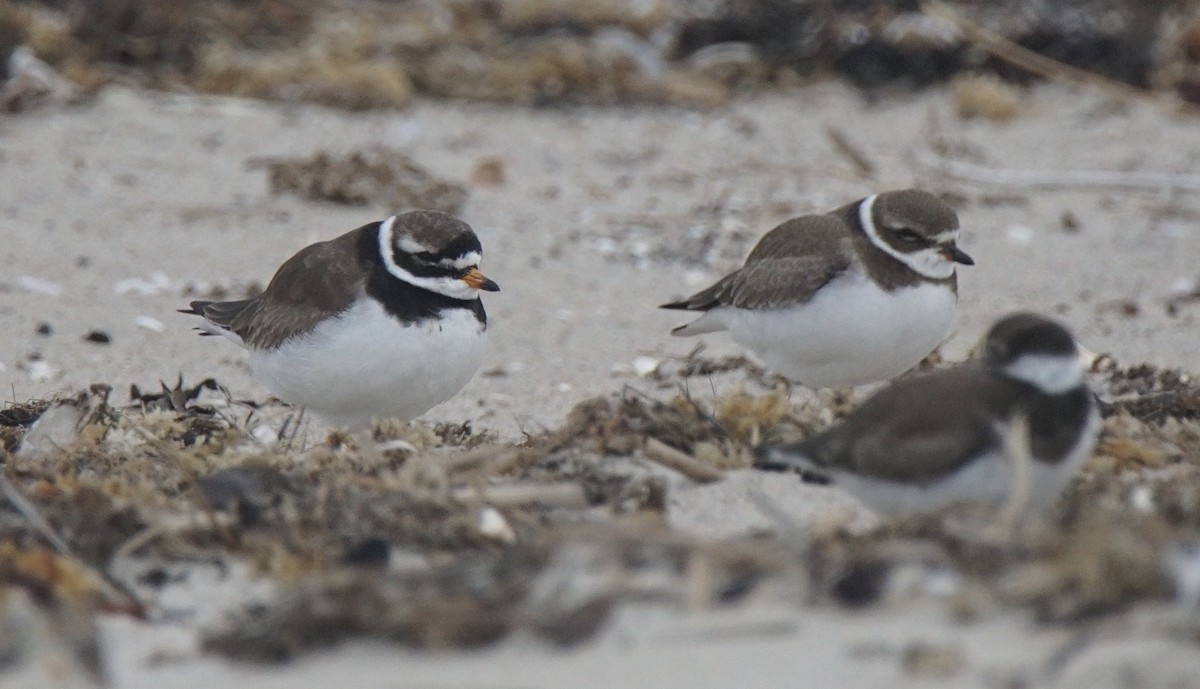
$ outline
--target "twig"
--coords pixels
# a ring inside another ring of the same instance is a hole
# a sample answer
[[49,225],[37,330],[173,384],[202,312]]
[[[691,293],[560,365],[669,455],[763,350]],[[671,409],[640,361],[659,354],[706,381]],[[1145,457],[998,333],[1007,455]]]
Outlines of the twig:
[[56,533],[50,524],[3,471],[0,471],[0,491],[14,507],[40,535],[48,541],[59,555],[72,561],[95,576],[105,597],[111,601],[123,599],[131,604],[130,609],[134,615],[144,614],[145,606],[130,588],[106,572],[90,565],[75,555],[64,539]]
[[442,469],[448,473],[469,470],[484,464],[490,464],[506,466],[518,459],[523,449],[505,445],[487,445],[454,455],[442,457],[437,460]]
[[695,458],[654,438],[650,437],[646,441],[643,451],[644,457],[678,472],[695,481],[703,483],[708,483],[720,480],[724,476],[720,470],[699,461]]
[[70,557],[74,557],[68,544],[57,534],[49,523],[37,510],[35,506],[24,496],[16,485],[12,483],[6,474],[0,472],[0,490],[13,506],[46,541],[50,543],[59,554]]
[[516,484],[496,486],[489,486],[483,489],[468,487],[456,489],[453,493],[453,499],[465,502],[475,500],[481,500],[494,507],[512,507],[533,504],[553,507],[576,508],[586,507],[588,503],[587,497],[581,485],[572,483],[532,484]]
[[[292,434],[285,447],[285,452],[290,452],[297,437],[306,418],[307,407],[301,406],[296,419]],[[306,432],[306,439],[301,443],[301,447],[307,446],[307,430]]]
[[863,151],[860,147],[850,140],[847,134],[839,128],[827,123],[824,128],[826,134],[836,151],[841,154],[853,165],[860,176],[867,178],[874,178],[877,167]]
[[939,0],[926,0],[920,3],[921,11],[929,16],[947,21],[957,26],[968,42],[976,45],[999,59],[1014,65],[1031,73],[1050,80],[1070,82],[1095,86],[1122,100],[1142,99],[1147,100],[1157,100],[1155,94],[1107,77],[1063,63],[1023,47],[999,34],[985,28],[965,17]]
[[[192,532],[212,533],[214,520],[220,527],[228,529],[236,527],[238,518],[234,515],[225,513],[211,514],[184,513],[159,515],[154,524],[138,532],[118,546],[111,557],[114,561],[132,556],[150,543],[164,536]],[[201,519],[209,523],[202,525]]]
[[959,160],[954,160],[925,150],[915,153],[915,162],[949,177],[964,181],[1006,187],[1029,188],[1102,188],[1140,190],[1200,191],[1200,176],[1152,171],[1063,170],[1057,171],[1002,169],[987,167]]

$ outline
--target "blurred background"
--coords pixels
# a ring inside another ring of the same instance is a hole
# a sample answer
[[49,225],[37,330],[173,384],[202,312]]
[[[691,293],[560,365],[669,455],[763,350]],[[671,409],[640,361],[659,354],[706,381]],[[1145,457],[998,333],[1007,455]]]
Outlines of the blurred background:
[[[1034,0],[930,2],[903,0],[422,0],[213,0],[96,0],[29,2],[0,2],[0,76],[21,76],[22,63],[12,64],[11,55],[22,46],[85,94],[115,82],[168,90],[318,103],[349,109],[400,108],[419,96],[530,104],[606,104],[639,102],[713,106],[748,92],[832,77],[847,80],[873,97],[948,81],[965,71],[992,73],[1014,83],[1028,83],[1032,74],[982,48],[977,34],[958,25],[955,17],[1040,55],[1140,88],[1175,92],[1186,102],[1200,101],[1200,18],[1187,0]],[[2,107],[9,112],[28,107],[33,94],[15,94],[10,83]]]

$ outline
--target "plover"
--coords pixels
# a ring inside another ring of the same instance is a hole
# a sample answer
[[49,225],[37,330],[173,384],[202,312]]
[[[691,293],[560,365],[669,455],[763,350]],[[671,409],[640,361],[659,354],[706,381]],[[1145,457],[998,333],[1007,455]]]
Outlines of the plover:
[[700,318],[671,332],[684,337],[727,330],[734,340],[756,353],[769,368],[796,382],[812,387],[851,386],[893,378],[921,361],[945,338],[957,303],[956,264],[973,265],[973,260],[956,245],[960,224],[955,212],[931,193],[910,189],[869,196],[824,215],[811,215],[788,220],[766,234],[753,249],[742,267],[687,299],[667,304],[661,308],[706,312]]
[[481,244],[469,224],[439,211],[415,210],[368,224],[328,241],[318,242],[299,251],[278,269],[265,291],[250,299],[225,302],[193,301],[185,312],[203,317],[202,334],[221,335],[250,350],[252,371],[281,399],[312,410],[334,423],[362,426],[375,417],[396,417],[409,421],[456,394],[472,377],[485,355],[487,317],[478,292],[499,290],[497,284],[480,273]]
[[879,513],[891,515],[930,510],[958,501],[1001,503],[1012,492],[1018,469],[1010,435],[1019,421],[1028,462],[1026,506],[1036,510],[1054,501],[1095,447],[1100,420],[1097,402],[1087,384],[1085,358],[1069,332],[1054,321],[1036,314],[1018,313],[1000,320],[988,332],[983,360],[900,380],[878,393],[832,428],[793,445],[759,447],[755,467],[771,470],[799,469],[827,477]]

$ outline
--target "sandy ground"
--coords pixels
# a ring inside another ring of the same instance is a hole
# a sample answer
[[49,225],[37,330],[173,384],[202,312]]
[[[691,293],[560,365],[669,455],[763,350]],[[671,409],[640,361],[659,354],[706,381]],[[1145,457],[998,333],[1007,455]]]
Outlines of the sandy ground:
[[[504,160],[506,184],[474,187],[462,215],[478,230],[486,250],[484,269],[503,289],[485,297],[493,332],[487,371],[426,419],[470,420],[507,438],[556,424],[575,402],[629,385],[652,387],[628,371],[634,358],[684,355],[697,344],[666,334],[684,319],[653,306],[701,287],[737,264],[757,237],[787,216],[831,208],[873,191],[914,185],[958,195],[964,232],[961,243],[978,264],[960,271],[960,311],[945,353],[960,358],[993,319],[1013,309],[1049,311],[1069,324],[1087,346],[1125,362],[1146,361],[1200,371],[1199,302],[1184,303],[1170,316],[1166,302],[1200,280],[1200,245],[1193,228],[1200,209],[1195,193],[988,186],[945,178],[916,162],[936,136],[976,163],[1008,169],[1195,173],[1200,156],[1197,122],[1149,104],[1119,105],[1091,93],[1054,86],[1033,90],[1021,117],[1006,125],[956,119],[946,91],[868,105],[844,86],[828,85],[743,100],[727,108],[701,113],[665,108],[541,110],[470,104],[422,104],[400,113],[349,114],[330,110],[108,89],[91,105],[0,120],[0,369],[12,399],[24,400],[99,382],[113,384],[121,401],[127,385],[214,376],[240,397],[262,398],[267,392],[250,379],[244,354],[228,342],[195,336],[179,309],[191,289],[265,282],[280,262],[308,243],[341,233],[397,209],[320,205],[270,193],[265,172],[247,161],[392,145],[446,178],[466,182],[477,160],[494,156]],[[329,686],[350,666],[362,673],[359,686],[549,687],[554,686],[935,686],[946,681],[905,665],[914,643],[959,643],[962,661],[950,674],[955,686],[1121,686],[1121,681],[1196,678],[1200,650],[1179,648],[1136,625],[1102,629],[1077,653],[1072,631],[1039,627],[1015,612],[967,626],[950,623],[943,605],[916,603],[860,615],[820,609],[745,611],[737,619],[671,615],[651,608],[626,610],[598,641],[567,653],[518,638],[483,653],[426,655],[375,646],[357,646],[316,655],[281,669],[246,668],[192,655],[191,641],[122,619],[104,622],[115,686]],[[741,477],[708,488],[680,488],[671,499],[674,525],[716,537],[748,532],[765,518],[750,494],[768,495],[799,527],[844,501],[828,488],[797,494],[794,481]],[[838,126],[878,168],[866,179],[830,144],[825,125]],[[720,335],[703,338],[713,356],[739,351]],[[112,335],[107,346],[82,341],[91,329]]]
[[[634,357],[684,355],[698,342],[666,335],[687,317],[653,307],[704,285],[738,264],[758,236],[788,216],[834,207],[872,191],[914,185],[962,195],[963,246],[978,262],[960,271],[962,305],[946,355],[960,358],[993,319],[1013,309],[1036,309],[1060,316],[1090,348],[1130,360],[1200,369],[1196,332],[1200,302],[1167,316],[1165,300],[1194,288],[1200,276],[1200,248],[1191,226],[1200,211],[1194,194],[985,187],[944,179],[913,161],[936,133],[983,164],[1022,170],[1102,170],[1191,172],[1200,156],[1200,128],[1148,104],[1124,107],[1073,89],[1041,88],[1028,97],[1025,115],[1007,125],[958,120],[945,92],[865,106],[854,92],[833,85],[752,99],[707,114],[672,109],[540,110],[461,104],[424,104],[404,112],[356,115],[321,109],[108,90],[93,106],[0,120],[0,263],[0,332],[8,392],[18,401],[96,382],[153,386],[161,379],[216,377],[239,395],[261,398],[266,392],[250,380],[244,354],[226,341],[191,336],[189,319],[174,312],[186,303],[185,288],[265,283],[279,264],[302,246],[386,215],[396,209],[321,205],[269,193],[266,173],[248,160],[395,145],[443,177],[465,182],[478,159],[495,156],[505,161],[506,185],[474,188],[462,214],[483,237],[486,270],[504,289],[485,297],[491,320],[490,376],[479,376],[460,396],[429,414],[432,419],[470,419],[508,435],[553,424],[578,400],[616,389]],[[878,167],[875,179],[862,179],[823,133],[827,123],[838,126]],[[737,352],[724,335],[705,336],[710,355]],[[84,344],[82,337],[95,328],[111,334],[110,345]],[[163,324],[159,333],[135,324],[144,315]],[[1063,230],[1064,213],[1077,219],[1077,231]],[[49,337],[36,333],[43,321],[54,329]],[[35,354],[48,366],[28,367]]]

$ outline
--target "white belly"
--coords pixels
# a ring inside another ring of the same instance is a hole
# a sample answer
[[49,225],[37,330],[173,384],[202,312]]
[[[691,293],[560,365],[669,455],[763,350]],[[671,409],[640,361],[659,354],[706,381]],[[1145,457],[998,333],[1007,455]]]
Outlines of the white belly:
[[[999,507],[1008,499],[1014,488],[1015,474],[1011,457],[1004,451],[998,451],[978,458],[952,475],[924,485],[901,484],[841,472],[835,473],[835,484],[861,501],[878,514],[890,516],[934,510],[960,502],[971,502]],[[1029,470],[1028,492],[1022,507],[1035,514],[1053,503],[1078,473],[1094,449],[1101,421],[1098,409],[1093,408],[1075,446],[1067,457],[1054,464],[1032,461]]]
[[812,387],[850,386],[890,379],[916,365],[946,338],[956,305],[957,296],[944,285],[925,284],[888,293],[880,289],[863,275],[851,275],[827,286],[813,299],[802,305],[774,310],[746,310],[723,307],[710,311],[709,315],[721,321],[736,341],[756,353],[769,368],[799,383]]
[[371,417],[397,417],[409,421],[456,394],[472,377],[483,360],[487,333],[472,313],[465,309],[443,311],[445,318],[405,327],[373,300],[364,300],[337,318],[321,324],[309,335],[291,340],[275,350],[255,350],[250,357],[254,373],[283,400],[307,408],[336,423],[351,425],[369,424]]

